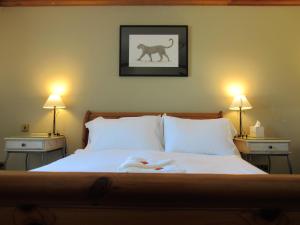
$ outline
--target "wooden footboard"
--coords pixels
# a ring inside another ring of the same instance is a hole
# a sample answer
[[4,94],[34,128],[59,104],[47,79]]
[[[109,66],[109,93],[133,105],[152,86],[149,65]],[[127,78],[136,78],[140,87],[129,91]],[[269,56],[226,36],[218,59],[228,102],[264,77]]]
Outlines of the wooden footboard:
[[122,224],[139,225],[168,224],[172,225],[181,224],[191,225],[195,224],[216,225],[261,225],[270,224],[275,225],[300,224],[300,176],[294,175],[237,175],[147,174],[88,173],[48,173],[26,172],[1,172],[0,177],[0,224],[7,225],[97,225],[117,225]]

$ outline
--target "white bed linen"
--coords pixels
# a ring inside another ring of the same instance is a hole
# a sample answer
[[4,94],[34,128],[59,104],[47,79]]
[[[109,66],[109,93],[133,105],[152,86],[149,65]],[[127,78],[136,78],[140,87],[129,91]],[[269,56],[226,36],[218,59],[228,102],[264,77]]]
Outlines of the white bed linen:
[[215,174],[264,174],[264,172],[245,161],[239,156],[235,155],[226,156],[208,155],[204,155],[188,153],[172,153],[153,151],[120,150],[105,150],[101,151],[83,150],[77,150],[75,153],[69,156],[42,167],[33,170],[31,171],[50,172],[119,172],[118,167],[125,162],[128,157],[140,157],[152,160],[156,160],[169,159],[174,160],[177,166],[185,170],[186,173]]

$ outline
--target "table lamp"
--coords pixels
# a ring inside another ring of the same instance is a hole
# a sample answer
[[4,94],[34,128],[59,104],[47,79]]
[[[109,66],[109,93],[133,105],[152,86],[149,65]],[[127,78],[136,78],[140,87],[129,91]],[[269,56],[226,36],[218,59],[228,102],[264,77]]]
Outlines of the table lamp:
[[232,103],[229,108],[230,110],[234,110],[239,111],[239,133],[238,137],[242,137],[243,130],[242,125],[242,111],[250,109],[252,109],[252,107],[248,100],[247,100],[246,96],[242,95],[238,95],[236,96],[235,96],[232,102]]
[[56,109],[59,109],[66,108],[65,104],[64,104],[60,95],[55,94],[51,94],[48,98],[43,107],[43,108],[48,109],[53,109],[53,127],[52,134],[55,135],[56,135]]

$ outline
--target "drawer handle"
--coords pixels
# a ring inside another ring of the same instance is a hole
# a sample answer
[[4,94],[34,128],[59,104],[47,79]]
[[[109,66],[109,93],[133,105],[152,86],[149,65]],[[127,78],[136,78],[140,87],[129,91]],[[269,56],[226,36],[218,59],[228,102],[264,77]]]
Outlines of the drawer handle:
[[270,149],[272,149],[274,147],[270,145],[269,148]]
[[21,145],[22,147],[26,147],[26,143],[22,143]]

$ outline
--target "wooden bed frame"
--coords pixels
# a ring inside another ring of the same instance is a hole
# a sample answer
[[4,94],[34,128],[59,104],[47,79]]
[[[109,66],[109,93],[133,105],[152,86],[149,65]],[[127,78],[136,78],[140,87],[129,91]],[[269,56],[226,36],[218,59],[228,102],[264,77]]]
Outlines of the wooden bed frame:
[[[123,225],[151,225],[155,224],[172,225],[284,225],[300,225],[300,175],[223,175],[201,174],[133,174],[111,173],[58,173],[26,172],[0,172],[0,224],[7,225]],[[119,118],[125,116],[158,115],[162,113],[99,113],[87,112],[84,123],[98,116],[102,116],[106,118]],[[201,119],[222,117],[222,112],[217,113],[168,113],[182,118],[190,118]],[[84,146],[87,141],[87,132],[84,128],[83,137]]]

